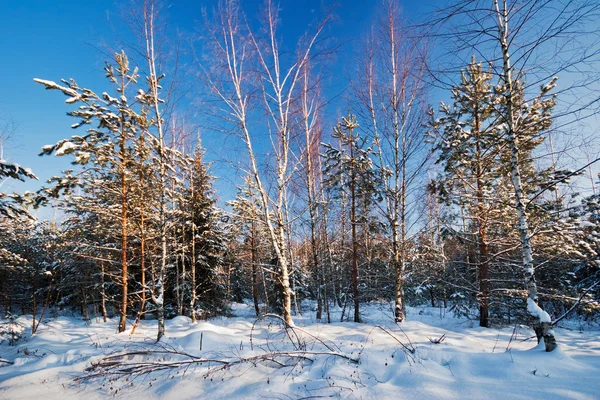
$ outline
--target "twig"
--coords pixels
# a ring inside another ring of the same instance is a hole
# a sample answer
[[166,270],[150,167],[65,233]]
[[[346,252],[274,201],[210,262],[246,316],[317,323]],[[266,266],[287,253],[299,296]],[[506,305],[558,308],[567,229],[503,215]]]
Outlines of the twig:
[[442,336],[436,339],[432,339],[431,337],[428,337],[429,341],[434,344],[439,344],[443,342],[445,340],[446,336],[444,333]]
[[519,325],[515,324],[514,328],[506,348],[505,351],[506,352],[508,352],[511,344],[514,339],[515,339],[518,327],[518,326]]
[[[316,341],[325,347],[330,351],[336,351],[341,352],[341,350],[336,344],[332,342],[330,346],[321,339],[303,329],[296,326],[292,326],[287,323],[283,318],[277,315],[273,314],[266,314],[265,316],[257,319],[254,323],[252,327],[253,332],[256,322],[268,318],[273,318],[278,320],[283,323],[287,331],[289,328],[293,333],[299,345],[295,347],[305,347],[300,344],[300,338],[296,331],[300,332],[308,336]],[[292,337],[288,334],[288,336],[293,343]],[[252,331],[251,333],[251,345],[252,343]]]
[[565,313],[554,321],[552,322],[552,326],[556,326],[556,324],[566,317],[569,314],[580,304],[582,299],[596,286],[600,283],[600,281],[596,281],[596,282],[585,290],[574,304]]
[[381,329],[383,331],[391,337],[398,343],[408,352],[411,354],[415,355],[416,349],[412,345],[412,343],[410,348],[403,343],[394,335],[388,330],[385,328],[381,326],[377,326],[377,328]]
[[492,352],[493,354],[495,350],[498,343],[499,337],[499,333],[496,338],[495,343],[492,350]]

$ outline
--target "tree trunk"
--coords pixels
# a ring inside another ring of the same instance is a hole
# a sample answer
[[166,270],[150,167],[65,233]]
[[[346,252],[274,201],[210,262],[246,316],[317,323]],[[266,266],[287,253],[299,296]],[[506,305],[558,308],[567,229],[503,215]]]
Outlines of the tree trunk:
[[[356,208],[356,166],[353,164],[351,171],[350,193],[351,197],[351,224],[352,246],[352,283],[354,302],[354,322],[360,322],[358,276],[358,241],[356,227],[357,223]],[[353,129],[350,129],[350,156],[353,163],[354,161],[354,144]]]
[[[192,220],[192,228],[191,251],[190,274],[191,274],[190,305],[190,313],[192,321],[195,323],[197,319],[195,307],[196,307],[197,296],[196,287],[196,244],[195,240],[196,232],[196,227],[193,215]],[[194,189],[193,184],[192,185],[192,198]]]
[[34,281],[32,293],[32,321],[32,334],[35,334],[36,328],[36,321],[37,307],[36,288],[35,283],[35,279],[34,277]]
[[[331,323],[330,307],[328,289],[328,283],[332,290],[333,299],[337,299],[336,283],[334,277],[334,262],[332,253],[331,244],[328,232],[328,225],[327,208],[323,191],[321,191],[321,195],[323,207],[322,212],[322,238],[324,241],[325,250],[328,258],[328,271],[324,268],[322,268],[322,280],[324,283],[324,298],[328,322]],[[326,275],[330,275],[328,280]]]
[[490,327],[489,312],[489,300],[490,296],[489,275],[489,246],[487,240],[487,218],[485,204],[484,191],[482,179],[483,173],[482,157],[481,153],[480,142],[481,125],[479,115],[479,107],[477,103],[474,110],[475,117],[474,120],[474,133],[476,136],[476,180],[477,216],[479,243],[479,257],[478,261],[479,277],[479,294],[480,316],[479,322],[481,327]]
[[280,263],[282,292],[283,300],[283,316],[286,323],[293,326],[291,310],[292,291],[290,285],[290,281],[287,258],[285,254],[285,228],[283,225],[283,216],[280,216],[279,231],[279,239],[281,244],[280,251],[278,255],[278,262]]
[[144,206],[142,202],[141,209],[141,213],[140,228],[141,232],[140,245],[141,283],[142,290],[141,297],[140,307],[135,321],[130,334],[133,335],[139,324],[140,320],[145,318],[146,290],[146,277],[145,254],[145,246],[146,242],[145,233],[145,215]]
[[480,327],[490,327],[489,314],[489,298],[490,294],[489,279],[489,246],[487,242],[487,232],[486,227],[482,225],[479,229],[479,270],[480,292],[479,294],[480,298]]
[[[125,168],[125,164],[127,155],[124,121],[125,117],[121,116],[121,123],[120,164],[121,174],[121,289],[122,295],[120,307],[120,318],[118,328],[119,333],[124,332],[126,328],[127,309],[128,301],[128,276],[127,253],[127,222],[128,218],[127,207],[127,177]],[[123,80],[122,89],[126,86]]]
[[256,316],[260,316],[259,299],[258,283],[258,279],[257,256],[255,237],[256,236],[255,221],[251,221],[251,235],[250,239],[251,253],[251,258],[252,268],[251,272],[252,276],[252,292],[253,300]]
[[508,38],[508,12],[506,0],[504,0],[502,11],[499,6],[498,0],[493,0],[497,12],[499,37],[503,59],[503,79],[506,86],[505,94],[507,113],[505,117],[508,128],[507,136],[511,157],[511,179],[514,187],[515,205],[518,214],[520,239],[522,248],[523,268],[528,295],[527,302],[527,309],[534,320],[534,329],[539,343],[543,339],[547,353],[553,351],[557,345],[553,330],[551,328],[551,320],[549,315],[538,305],[537,286],[534,275],[533,254],[531,243],[531,238],[524,199],[524,193],[521,180],[519,164],[519,154],[513,106],[513,92],[512,71]]
[[105,280],[105,267],[103,261],[101,264],[101,308],[103,320],[103,322],[107,323],[107,316],[106,301]]
[[394,296],[395,305],[394,310],[394,316],[395,322],[401,322],[404,320],[404,316],[403,291],[403,275],[400,256],[400,251],[398,242],[397,231],[397,227],[394,226],[392,236],[393,234],[392,250],[393,248],[393,263],[395,275]]

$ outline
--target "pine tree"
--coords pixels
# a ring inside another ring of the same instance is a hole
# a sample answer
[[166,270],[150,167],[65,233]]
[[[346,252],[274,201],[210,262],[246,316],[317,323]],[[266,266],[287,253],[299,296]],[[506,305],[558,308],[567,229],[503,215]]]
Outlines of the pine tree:
[[[28,217],[29,214],[23,206],[31,204],[32,200],[30,196],[26,196],[15,193],[9,194],[0,192],[0,218],[15,219],[19,217]],[[38,179],[30,169],[22,167],[16,164],[10,163],[4,160],[0,156],[0,180],[11,179],[15,179],[20,181],[24,181],[27,179]]]
[[[33,197],[16,193],[11,194],[0,192],[0,231],[5,232],[0,238],[0,272],[6,273],[10,270],[18,266],[22,266],[28,262],[18,254],[10,250],[12,241],[17,232],[22,232],[22,227],[30,225],[35,220],[28,211],[27,206],[33,203]],[[26,179],[38,179],[30,170],[8,162],[0,158],[0,181],[7,179],[14,179],[22,181]],[[8,282],[8,279],[3,279],[3,282]],[[2,293],[7,293],[3,289]]]
[[354,307],[354,322],[360,322],[359,302],[359,240],[357,230],[361,218],[358,211],[362,199],[363,211],[362,219],[366,217],[374,198],[377,194],[379,180],[372,158],[372,149],[365,146],[365,141],[357,130],[358,124],[354,115],[349,115],[341,120],[334,128],[333,137],[341,142],[339,149],[329,144],[325,144],[325,163],[324,170],[326,187],[337,194],[339,198],[347,196],[350,200],[350,219],[352,243],[352,257],[351,270]]
[[490,71],[485,71],[482,63],[476,63],[474,56],[468,67],[462,71],[461,83],[452,89],[453,103],[451,107],[441,102],[439,118],[430,124],[436,134],[436,143],[434,148],[438,155],[437,163],[443,166],[443,176],[438,180],[436,188],[443,200],[467,209],[476,231],[475,236],[478,250],[477,267],[479,285],[478,298],[480,306],[480,326],[489,328],[490,272],[490,248],[488,231],[495,215],[502,211],[502,203],[498,201],[502,174],[502,131],[497,127],[495,111],[498,100],[492,84],[492,75]]
[[[268,288],[275,285],[266,284],[266,282],[272,283],[270,274],[265,275],[266,261],[270,259],[266,255],[271,253],[265,240],[267,233],[262,214],[261,205],[251,176],[247,176],[244,181],[244,185],[238,187],[236,198],[227,204],[233,209],[232,234],[237,240],[237,247],[229,250],[235,252],[235,256],[239,263],[250,265],[250,292],[253,300],[256,316],[260,316],[261,312],[260,307],[261,297],[265,306],[264,313],[268,312],[270,306]],[[232,240],[229,245],[233,245],[236,241]]]
[[[75,157],[73,164],[82,165],[84,176],[86,171],[99,171],[95,168],[100,167],[101,175],[110,169],[104,181],[113,183],[107,190],[118,193],[118,221],[120,228],[120,278],[121,292],[120,317],[118,331],[123,332],[126,326],[128,299],[128,265],[129,210],[130,170],[132,157],[131,140],[138,134],[140,121],[144,120],[144,115],[133,110],[128,100],[126,91],[129,86],[136,84],[138,76],[137,69],[131,69],[126,54],[122,52],[115,55],[115,66],[107,63],[105,67],[106,76],[115,87],[118,97],[113,97],[105,92],[100,96],[88,89],[79,87],[74,80],[62,81],[64,85],[60,85],[54,82],[38,79],[34,80],[50,90],[58,90],[68,97],[66,104],[82,103],[80,107],[67,114],[80,120],[71,127],[76,128],[96,122],[96,126],[87,129],[87,134],[83,136],[74,136],[70,139],[63,140],[54,145],[44,146],[41,155],[49,155],[53,153],[58,156],[72,153]],[[68,193],[75,187],[88,183],[68,173],[62,178],[51,179],[57,183],[53,188],[44,189],[40,201],[47,195],[57,196],[61,193]],[[91,174],[85,177],[93,178]]]

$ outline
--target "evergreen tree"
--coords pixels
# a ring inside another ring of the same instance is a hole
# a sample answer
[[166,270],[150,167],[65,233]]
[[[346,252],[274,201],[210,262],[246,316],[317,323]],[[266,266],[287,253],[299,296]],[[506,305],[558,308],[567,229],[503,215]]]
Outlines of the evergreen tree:
[[[26,238],[33,224],[34,219],[29,213],[27,208],[33,201],[32,196],[15,193],[10,194],[0,191],[0,233],[0,277],[0,304],[4,304],[6,310],[11,311],[15,287],[11,285],[11,281],[15,280],[14,271],[23,269],[29,263],[16,250],[15,245]],[[2,148],[0,142],[0,185],[8,179],[15,179],[21,181],[37,178],[30,169],[5,161],[2,156]]]
[[473,236],[477,243],[477,273],[479,285],[477,297],[480,305],[480,326],[489,327],[490,273],[490,245],[489,230],[498,214],[504,212],[502,208],[506,201],[500,201],[502,178],[504,172],[502,162],[502,131],[497,127],[495,111],[498,99],[494,91],[491,72],[484,70],[482,63],[476,63],[474,56],[468,67],[462,71],[461,83],[452,89],[453,105],[440,104],[440,117],[430,124],[436,133],[436,143],[434,149],[438,155],[437,163],[443,166],[443,176],[438,180],[436,188],[444,201],[458,205],[462,209],[466,209],[475,231]]
[[[139,113],[134,110],[128,100],[126,91],[129,86],[136,84],[138,76],[137,69],[131,69],[126,54],[122,52],[115,55],[115,66],[107,63],[105,67],[106,76],[114,86],[118,97],[113,97],[105,92],[100,96],[88,89],[79,87],[74,80],[64,81],[62,86],[54,82],[37,79],[35,81],[43,85],[49,90],[58,90],[68,97],[65,103],[72,104],[78,103],[82,105],[67,114],[79,120],[71,128],[89,125],[95,122],[96,126],[87,129],[87,134],[83,136],[74,136],[43,148],[41,155],[49,155],[53,153],[58,156],[72,153],[75,157],[73,163],[82,166],[84,178],[95,178],[98,171],[103,183],[111,183],[103,188],[113,195],[119,213],[113,216],[120,227],[120,282],[122,294],[120,308],[119,332],[124,332],[126,325],[128,298],[128,273],[129,203],[132,155],[131,141],[139,133],[139,126],[145,118],[144,113]],[[69,193],[75,187],[85,185],[93,186],[92,182],[82,180],[68,172],[65,177],[53,179],[57,184],[53,187],[42,191],[41,202],[48,195],[56,196],[61,193]]]
[[[264,313],[269,311],[270,303],[269,299],[278,297],[269,293],[269,288],[274,288],[275,284],[270,273],[265,274],[265,270],[269,271],[267,264],[270,260],[271,251],[265,239],[267,234],[262,215],[261,204],[251,176],[246,176],[243,186],[238,187],[238,192],[236,198],[227,204],[233,209],[232,231],[231,229],[232,239],[229,251],[233,252],[238,264],[242,264],[240,271],[242,276],[236,278],[243,281],[237,287],[238,291],[250,293],[253,300],[256,315],[260,316],[261,312],[260,307],[261,299],[265,306]],[[243,265],[250,265],[250,277],[242,272],[246,270]],[[250,281],[250,290],[246,290],[248,283]]]
[[[32,203],[30,196],[26,196],[15,193],[11,194],[0,192],[0,218],[15,219],[23,216],[28,217],[29,215],[24,206]],[[22,167],[16,164],[10,163],[4,160],[0,156],[0,180],[13,179],[24,181],[27,179],[38,179],[30,169]]]
[[198,142],[195,152],[189,185],[186,196],[185,210],[190,222],[186,235],[191,251],[189,259],[191,279],[191,290],[188,299],[193,320],[199,315],[206,317],[225,314],[228,310],[226,303],[226,292],[222,281],[225,253],[227,244],[225,231],[221,221],[222,214],[215,205],[217,201],[213,187],[213,178],[209,173],[207,166],[203,160],[204,151]]
[[[324,170],[326,187],[337,194],[338,198],[345,197],[350,198],[350,219],[352,243],[351,257],[352,261],[351,266],[352,286],[354,303],[354,322],[360,322],[359,303],[359,240],[357,230],[361,219],[367,218],[376,198],[379,179],[372,158],[373,151],[371,147],[366,147],[366,141],[361,136],[357,129],[359,126],[354,115],[348,115],[334,127],[333,138],[339,140],[340,149],[325,143],[325,165]],[[363,213],[359,215],[359,208],[362,204]]]

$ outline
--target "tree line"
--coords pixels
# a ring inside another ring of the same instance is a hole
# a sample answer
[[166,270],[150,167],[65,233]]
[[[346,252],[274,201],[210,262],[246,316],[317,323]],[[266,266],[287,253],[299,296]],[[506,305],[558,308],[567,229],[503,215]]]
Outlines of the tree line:
[[[137,64],[120,50],[104,67],[108,90],[100,94],[71,80],[34,80],[44,88],[65,95],[78,134],[42,148],[41,155],[71,157],[74,168],[50,179],[38,193],[0,195],[0,307],[10,312],[33,313],[33,334],[46,310],[68,307],[77,308],[85,318],[119,316],[118,331],[135,330],[142,318],[156,318],[158,341],[165,333],[165,319],[181,314],[196,319],[228,314],[230,301],[252,300],[257,315],[278,312],[290,326],[305,300],[316,300],[316,319],[332,322],[331,307],[342,309],[342,319],[361,323],[361,303],[378,300],[391,301],[395,322],[405,321],[407,305],[428,304],[478,319],[481,327],[528,322],[550,352],[557,346],[552,326],[575,311],[584,319],[597,320],[600,294],[598,201],[595,192],[579,195],[569,180],[584,181],[595,160],[560,168],[554,147],[565,130],[594,116],[597,99],[587,100],[599,74],[587,72],[577,81],[572,74],[598,62],[597,32],[592,23],[600,8],[594,1],[459,0],[432,15],[427,25],[405,21],[398,2],[392,0],[381,2],[372,25],[352,56],[349,83],[342,101],[347,113],[332,111],[328,72],[340,50],[330,32],[337,12],[343,16],[343,7],[326,10],[293,45],[283,41],[280,7],[268,0],[253,20],[237,0],[224,0],[205,14],[200,43],[194,54],[195,75],[181,76],[178,57],[167,58],[169,43],[159,3],[150,0],[137,2],[127,16],[137,44],[130,46]],[[233,137],[245,151],[235,159],[239,181],[235,198],[219,201],[198,127]],[[202,89],[198,126],[185,119],[177,87],[192,77]],[[59,208],[66,216],[61,222],[35,221],[28,210],[46,205]],[[23,180],[35,177],[30,170],[1,161],[0,177]],[[561,74],[574,83],[560,87]],[[440,55],[440,45],[457,56]],[[435,95],[448,99],[434,107]]]

